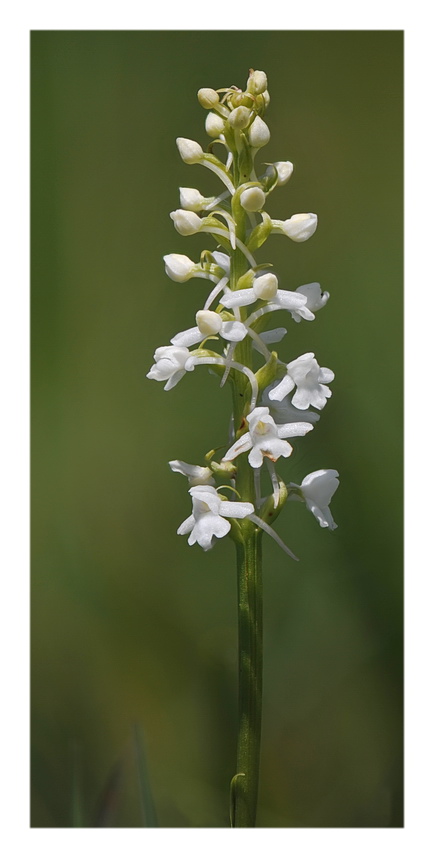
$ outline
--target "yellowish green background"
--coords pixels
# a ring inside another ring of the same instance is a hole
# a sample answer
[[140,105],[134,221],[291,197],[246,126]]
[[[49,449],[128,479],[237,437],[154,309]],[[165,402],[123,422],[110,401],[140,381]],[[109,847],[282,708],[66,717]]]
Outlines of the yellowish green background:
[[301,504],[287,505],[275,527],[301,560],[295,564],[268,539],[264,551],[265,638],[263,747],[258,823],[261,827],[402,827],[402,35],[401,31],[35,31],[31,34],[32,220],[32,827],[142,827],[134,726],[141,730],[158,823],[163,827],[227,827],[228,787],[234,773],[237,707],[237,656],[235,551],[228,539],[206,554],[175,533],[191,510],[184,480],[167,467],[172,458],[198,463],[209,448],[226,443],[231,394],[201,367],[169,392],[146,378],[155,348],[191,324],[208,290],[205,280],[176,285],[165,276],[162,255],[173,251],[197,258],[201,249],[216,247],[209,238],[178,236],[168,214],[179,205],[178,186],[198,187],[205,195],[221,191],[217,179],[201,167],[183,165],[174,142],[181,135],[207,145],[203,111],[195,96],[200,87],[244,86],[250,67],[266,70],[269,80],[271,141],[257,160],[292,160],[296,168],[289,184],[273,193],[268,210],[276,219],[311,210],[319,215],[318,233],[304,245],[273,235],[257,257],[273,263],[283,289],[318,280],[332,296],[313,324],[292,324],[278,353],[288,361],[309,350],[336,373],[332,396],[314,432],[300,442],[281,472],[295,483],[316,468],[337,468],[342,482],[331,506],[339,529],[324,532]]

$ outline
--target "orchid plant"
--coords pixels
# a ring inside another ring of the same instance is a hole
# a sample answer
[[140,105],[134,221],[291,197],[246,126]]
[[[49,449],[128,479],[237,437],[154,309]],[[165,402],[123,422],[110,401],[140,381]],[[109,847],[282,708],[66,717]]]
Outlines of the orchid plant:
[[[236,543],[239,626],[239,723],[236,770],[230,786],[230,823],[234,828],[255,826],[259,771],[262,683],[262,539],[264,531],[295,561],[295,555],[271,526],[288,500],[303,501],[323,528],[336,528],[329,505],[339,483],[337,470],[323,469],[306,475],[299,486],[281,475],[281,460],[290,458],[293,448],[289,439],[300,438],[312,431],[332,392],[327,385],[335,379],[333,371],[320,365],[312,351],[282,362],[273,346],[287,336],[286,328],[267,328],[272,312],[285,311],[295,323],[311,322],[330,299],[317,282],[299,286],[294,292],[281,288],[270,262],[257,262],[256,255],[271,234],[281,234],[295,242],[305,242],[317,229],[317,216],[312,213],[298,213],[283,221],[271,218],[265,209],[270,193],[288,182],[294,169],[290,160],[266,164],[262,172],[254,165],[258,153],[270,140],[270,132],[263,117],[270,100],[265,72],[251,69],[245,91],[234,86],[217,90],[202,87],[197,94],[200,105],[207,110],[205,129],[212,141],[205,152],[197,141],[179,137],[176,142],[181,158],[186,164],[200,164],[213,172],[224,185],[221,194],[206,198],[196,188],[180,188],[180,207],[169,214],[179,235],[206,233],[216,242],[216,250],[203,250],[198,263],[183,254],[173,253],[164,256],[166,274],[180,284],[197,277],[210,281],[211,290],[195,316],[195,324],[174,335],[168,345],[157,348],[148,378],[164,382],[164,390],[170,390],[189,372],[204,365],[232,388],[232,414],[226,452],[219,459],[214,449],[205,456],[203,465],[192,465],[178,459],[168,463],[173,471],[187,477],[192,513],[180,524],[177,533],[208,552],[218,539],[228,536]],[[269,492],[262,495],[264,463]],[[218,144],[223,150],[223,161],[213,153]]]

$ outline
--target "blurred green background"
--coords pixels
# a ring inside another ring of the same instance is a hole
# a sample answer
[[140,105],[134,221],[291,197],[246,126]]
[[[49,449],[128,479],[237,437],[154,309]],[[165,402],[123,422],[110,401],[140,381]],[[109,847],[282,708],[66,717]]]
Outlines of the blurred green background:
[[208,555],[175,534],[177,526],[191,511],[184,478],[169,471],[170,458],[199,463],[206,450],[225,443],[231,392],[199,369],[170,392],[146,378],[155,348],[192,323],[207,290],[205,280],[176,285],[165,276],[162,255],[173,251],[196,257],[213,239],[178,236],[168,213],[178,207],[178,186],[198,186],[205,195],[220,191],[218,180],[205,169],[183,165],[174,142],[178,135],[209,143],[196,93],[199,87],[245,86],[250,66],[267,71],[271,99],[267,117],[272,136],[261,160],[292,160],[296,168],[289,184],[273,193],[267,207],[272,216],[285,218],[298,211],[318,212],[319,231],[304,245],[274,235],[258,254],[259,261],[273,261],[283,289],[318,280],[332,297],[314,323],[295,325],[282,314],[275,324],[288,324],[289,333],[279,352],[289,360],[308,350],[336,372],[332,396],[314,432],[299,443],[283,471],[295,483],[317,467],[337,468],[342,483],[331,505],[338,531],[324,531],[300,503],[287,506],[275,527],[301,559],[296,565],[269,539],[264,548],[265,643],[263,749],[258,825],[264,827],[401,827],[402,823],[402,35],[401,31],[34,31],[31,36],[32,102],[32,825],[37,827],[142,826],[133,726],[142,729],[158,821],[162,827],[227,827],[228,785],[234,773],[237,707],[237,654],[235,554],[231,540],[220,541]]

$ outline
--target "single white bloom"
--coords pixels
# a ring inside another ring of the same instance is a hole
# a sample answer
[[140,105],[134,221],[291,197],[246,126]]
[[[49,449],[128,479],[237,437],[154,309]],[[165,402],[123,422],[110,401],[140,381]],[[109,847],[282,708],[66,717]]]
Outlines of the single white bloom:
[[214,89],[210,88],[200,88],[197,94],[200,105],[206,109],[211,109],[216,106],[220,103],[219,95]]
[[265,206],[266,196],[262,189],[258,187],[252,187],[243,191],[240,196],[240,201],[243,208],[249,212],[255,212],[259,211]]
[[255,278],[252,288],[231,291],[228,291],[221,300],[224,307],[231,308],[250,305],[254,303],[258,300],[264,300],[269,302],[269,310],[275,310],[283,309],[291,312],[296,312],[305,319],[310,320],[314,320],[314,315],[307,307],[307,297],[299,293],[278,289],[278,281],[276,276],[271,273],[267,273]]
[[[277,424],[297,422],[301,420],[306,422],[315,423],[320,419],[320,415],[316,412],[308,410],[303,411],[293,406],[285,396],[282,401],[272,400],[269,395],[272,390],[280,383],[274,382],[263,390],[261,397],[261,405],[268,407],[271,415]],[[260,338],[264,339],[264,333],[262,333]]]
[[191,465],[180,460],[173,460],[169,462],[170,469],[174,472],[180,473],[187,477],[189,482],[190,486],[205,485],[215,486],[215,481],[210,468],[196,465]]
[[178,209],[171,212],[170,216],[174,223],[176,230],[183,236],[195,234],[201,230],[202,224],[202,219],[194,212],[182,209]]
[[208,135],[213,138],[219,137],[223,133],[225,129],[225,123],[223,119],[217,114],[213,112],[209,112],[205,120],[205,129]]
[[292,398],[292,403],[297,409],[306,410],[310,405],[321,410],[326,405],[326,401],[332,394],[330,390],[325,383],[332,381],[335,377],[333,371],[325,367],[321,368],[315,358],[314,353],[306,353],[288,364],[286,375],[269,394],[270,399],[280,401],[296,387],[296,392]]
[[211,549],[215,538],[222,538],[230,531],[231,525],[227,518],[238,518],[242,519],[254,513],[254,506],[250,503],[226,501],[213,487],[206,485],[198,485],[191,488],[189,492],[193,500],[193,508],[192,513],[179,527],[177,531],[179,535],[190,534],[188,540],[189,546],[197,543],[206,551]]
[[291,239],[296,242],[301,242],[305,241],[312,236],[316,229],[318,220],[317,215],[313,213],[302,213],[294,215],[290,218],[284,221],[278,220],[272,220],[272,233],[282,233]]
[[197,326],[191,328],[181,332],[174,336],[171,341],[174,345],[186,347],[199,343],[206,337],[215,335],[219,335],[224,339],[230,342],[239,342],[245,338],[248,332],[244,324],[239,321],[223,321],[218,313],[210,310],[199,310],[196,315]]
[[[296,289],[296,292],[305,296],[306,298],[306,307],[313,313],[325,306],[330,296],[329,292],[322,292],[320,284],[315,282],[315,283],[306,284],[301,286]],[[293,319],[299,323],[302,317],[296,310],[292,314]]]
[[264,121],[258,116],[256,116],[248,131],[249,140],[252,147],[258,149],[266,145],[270,139],[270,132],[268,127]]
[[190,258],[182,254],[168,254],[163,257],[165,265],[165,270],[167,275],[176,282],[185,282],[194,276],[196,265]]
[[[297,488],[301,493],[308,509],[311,511],[322,527],[327,527],[333,531],[337,526],[333,519],[329,506],[331,499],[339,485],[339,475],[337,471],[332,469],[321,469],[307,475],[303,480],[300,486],[290,482],[290,487]],[[297,499],[297,495],[290,495],[290,497]]]
[[201,146],[197,142],[187,138],[178,137],[176,140],[176,144],[178,148],[181,157],[184,162],[188,164],[192,164],[197,163],[202,160],[204,154]]
[[187,371],[192,371],[194,368],[194,360],[187,348],[171,345],[157,348],[154,355],[155,364],[151,368],[146,377],[158,381],[167,381],[164,390],[169,390],[174,387]]
[[293,448],[285,439],[289,437],[299,437],[305,435],[314,428],[311,423],[303,422],[296,422],[277,425],[271,416],[268,407],[256,407],[246,418],[249,425],[249,431],[243,435],[232,445],[221,461],[231,461],[242,453],[249,451],[248,462],[254,469],[262,466],[264,456],[275,462],[281,455],[285,458],[290,456]]
[[197,189],[180,187],[179,189],[180,193],[180,201],[181,209],[196,212],[202,211],[204,207],[213,203],[215,199],[214,197],[205,198]]

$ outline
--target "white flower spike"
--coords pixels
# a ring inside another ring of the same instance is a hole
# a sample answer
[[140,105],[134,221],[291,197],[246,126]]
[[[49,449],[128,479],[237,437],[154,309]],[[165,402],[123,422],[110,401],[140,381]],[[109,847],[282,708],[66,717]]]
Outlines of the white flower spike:
[[[200,277],[211,282],[196,306],[195,325],[174,335],[169,346],[157,348],[148,378],[163,382],[168,391],[187,373],[200,365],[206,367],[205,377],[231,387],[232,408],[227,445],[223,448],[220,428],[206,444],[205,467],[173,459],[168,465],[188,480],[193,512],[178,527],[177,534],[188,535],[188,543],[209,551],[217,540],[229,535],[236,543],[238,588],[240,714],[236,774],[231,783],[231,826],[255,827],[261,707],[260,679],[262,643],[261,544],[264,533],[275,541],[290,559],[298,559],[271,526],[289,498],[304,503],[323,528],[336,529],[329,505],[339,482],[337,470],[322,470],[309,473],[299,486],[281,475],[293,451],[290,440],[311,433],[331,393],[327,385],[335,376],[327,367],[320,367],[311,351],[286,364],[270,344],[282,341],[287,328],[266,329],[266,314],[280,310],[288,311],[295,322],[315,320],[315,315],[330,299],[317,282],[304,284],[293,291],[281,289],[272,264],[257,256],[272,233],[280,233],[300,244],[310,238],[317,228],[318,216],[308,211],[283,220],[273,219],[266,209],[272,192],[289,181],[294,167],[290,160],[265,164],[258,178],[254,164],[259,151],[270,140],[270,130],[263,118],[270,101],[266,72],[250,68],[246,89],[231,84],[219,88],[201,87],[196,97],[206,112],[205,131],[213,141],[203,149],[199,142],[181,136],[175,140],[181,157],[188,166],[197,164],[213,172],[223,187],[207,198],[196,188],[180,187],[180,207],[169,214],[180,236],[209,235],[218,250],[203,248],[197,264],[184,254],[168,254],[163,258],[167,275],[178,284]],[[272,483],[263,498],[263,463]],[[198,420],[208,406],[208,396],[197,402]],[[227,489],[235,492],[236,499],[228,501],[221,491]],[[244,712],[252,712],[252,718],[244,719]],[[184,326],[181,306],[179,316]]]
[[193,510],[191,515],[181,523],[177,531],[179,535],[189,534],[188,542],[189,546],[197,543],[206,551],[210,550],[213,546],[215,538],[221,538],[228,534],[231,528],[228,518],[243,519],[254,512],[254,507],[252,503],[227,501],[216,489],[208,485],[198,485],[191,488],[189,492],[193,500]]
[[333,394],[325,384],[334,380],[334,372],[326,367],[321,368],[315,358],[314,353],[306,353],[288,364],[286,368],[286,375],[279,384],[270,391],[269,396],[271,400],[281,401],[296,387],[296,392],[292,398],[293,406],[302,410],[308,409],[310,405],[321,410],[325,407],[327,400]]
[[230,448],[221,461],[231,461],[242,453],[249,451],[248,461],[252,468],[258,468],[262,467],[264,456],[274,462],[282,456],[286,458],[291,455],[293,448],[285,439],[289,437],[299,437],[305,435],[314,428],[311,423],[303,422],[296,422],[277,425],[271,416],[268,407],[257,407],[246,418],[249,425],[249,431],[241,436]]
[[331,500],[339,485],[339,475],[337,471],[332,469],[321,469],[307,475],[302,481],[301,486],[290,482],[289,487],[298,490],[299,494],[295,493],[289,496],[295,499],[304,500],[308,509],[311,511],[319,523],[321,527],[333,530],[337,528],[337,526],[333,519],[329,506]]

